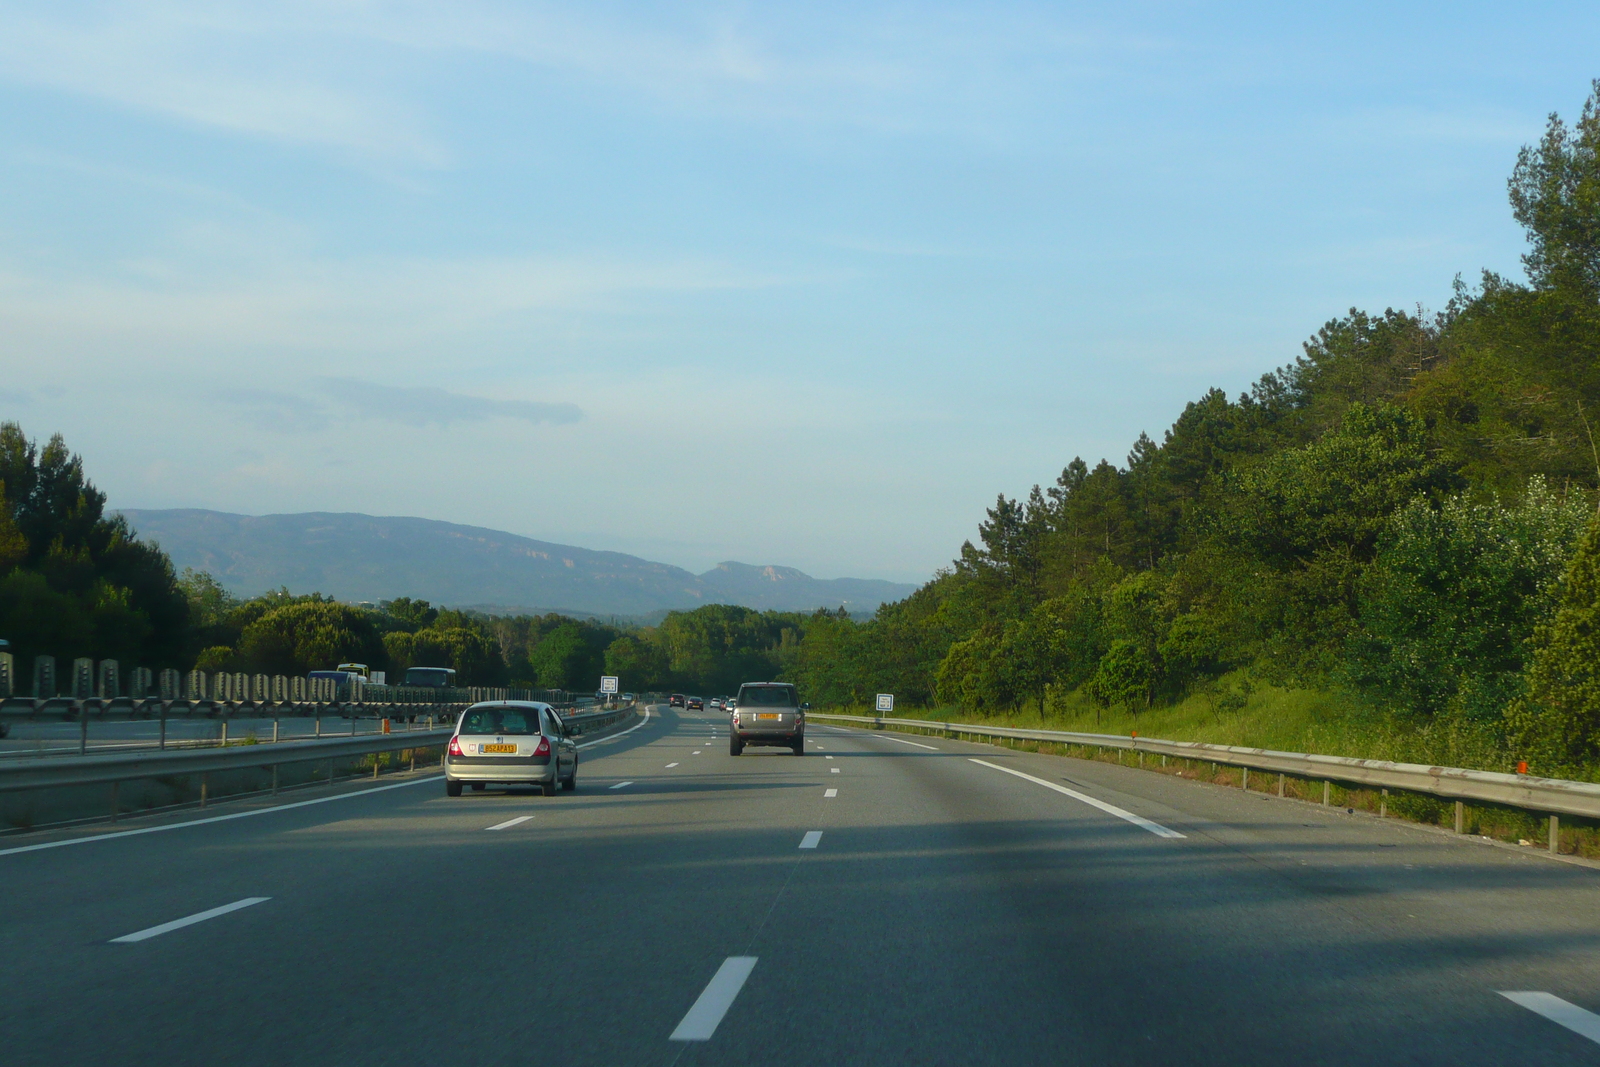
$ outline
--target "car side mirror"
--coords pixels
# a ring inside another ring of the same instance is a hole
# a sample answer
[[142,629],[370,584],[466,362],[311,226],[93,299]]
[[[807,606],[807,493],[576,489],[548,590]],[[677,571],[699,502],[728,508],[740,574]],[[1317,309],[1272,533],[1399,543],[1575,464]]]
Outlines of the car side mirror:
[[810,710],[811,706],[809,703],[802,703],[800,706],[800,710]]

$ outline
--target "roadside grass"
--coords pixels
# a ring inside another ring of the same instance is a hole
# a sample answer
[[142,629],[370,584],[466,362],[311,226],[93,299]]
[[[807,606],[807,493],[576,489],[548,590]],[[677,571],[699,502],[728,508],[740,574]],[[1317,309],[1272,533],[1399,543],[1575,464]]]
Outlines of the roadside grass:
[[[949,706],[896,708],[891,717],[1127,736],[1135,732],[1144,737],[1286,751],[1514,772],[1516,756],[1502,748],[1493,730],[1455,722],[1421,726],[1395,718],[1336,691],[1283,688],[1250,681],[1239,671],[1173,704],[1141,710],[1100,709],[1076,691],[1047,701],[1042,715],[1038,704],[984,715]],[[1239,788],[1245,783],[1242,770],[1201,761],[1181,760],[1093,747],[1017,742],[1011,748],[1141,767],[1145,770]],[[1346,787],[1332,782],[1327,793],[1330,806],[1448,827],[1454,823],[1454,803],[1431,796]],[[1544,815],[1486,805],[1467,805],[1464,832],[1533,848],[1547,849],[1549,823]],[[1561,819],[1561,853],[1600,859],[1600,825],[1568,816]],[[1283,796],[1322,804],[1323,781],[1284,777]],[[1257,771],[1250,774],[1249,789],[1277,794],[1278,776]],[[840,707],[817,710],[873,717],[871,707]],[[1590,768],[1583,778],[1597,781],[1596,768]]]

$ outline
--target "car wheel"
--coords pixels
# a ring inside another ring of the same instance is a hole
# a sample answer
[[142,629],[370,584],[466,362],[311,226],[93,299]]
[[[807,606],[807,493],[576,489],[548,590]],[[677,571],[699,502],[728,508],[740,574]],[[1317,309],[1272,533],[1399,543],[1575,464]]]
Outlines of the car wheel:
[[575,764],[572,772],[561,784],[563,790],[571,792],[576,790],[576,777],[577,769]]
[[730,755],[737,756],[741,754],[744,746],[736,734],[730,737],[730,746],[729,744]]
[[804,743],[803,736],[795,738],[791,746],[793,753],[798,756],[804,756]]
[[473,791],[483,791],[486,787],[487,783],[481,782],[475,782],[470,784]]
[[446,780],[446,792],[448,797],[460,797],[462,793],[462,783],[457,781],[452,781]]
[[553,776],[549,780],[539,783],[541,794],[546,797],[554,796],[557,790],[557,779]]

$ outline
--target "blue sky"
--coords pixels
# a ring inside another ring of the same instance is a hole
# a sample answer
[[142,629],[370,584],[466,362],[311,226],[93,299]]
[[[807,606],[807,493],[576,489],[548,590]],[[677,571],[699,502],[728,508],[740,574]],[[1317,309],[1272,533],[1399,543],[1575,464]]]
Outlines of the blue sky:
[[1574,117],[1599,70],[1600,8],[1590,4],[842,4],[158,3],[0,3],[0,413],[38,437],[62,431],[116,506],[418,514],[704,568],[723,559],[794,565],[815,574],[921,580],[952,557],[996,496],[1050,481],[1074,455],[1120,462],[1141,430],[1158,437],[1188,401],[1214,385],[1235,393],[1296,355],[1308,334],[1349,307],[1440,307],[1456,274],[1517,273],[1524,241],[1505,204],[1505,177],[1552,110]]

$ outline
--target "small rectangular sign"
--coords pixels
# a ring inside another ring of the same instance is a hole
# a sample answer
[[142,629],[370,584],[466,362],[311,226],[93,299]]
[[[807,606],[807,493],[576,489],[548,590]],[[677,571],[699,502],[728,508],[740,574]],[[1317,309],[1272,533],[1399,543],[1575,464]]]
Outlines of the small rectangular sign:
[[894,704],[894,698],[893,694],[881,693],[876,695],[876,709],[879,713],[892,711]]
[[603,676],[601,680],[600,692],[608,694],[616,694],[619,690],[619,679],[615,676]]

